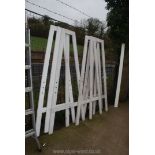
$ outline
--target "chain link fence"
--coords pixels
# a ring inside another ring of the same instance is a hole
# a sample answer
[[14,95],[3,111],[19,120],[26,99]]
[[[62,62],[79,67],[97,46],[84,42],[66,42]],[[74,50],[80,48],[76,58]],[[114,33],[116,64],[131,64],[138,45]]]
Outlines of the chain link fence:
[[[108,102],[109,105],[114,103],[116,89],[118,70],[118,65],[115,61],[106,63],[107,84],[107,88]],[[40,63],[32,61],[32,73],[34,101],[35,107],[35,112],[37,111],[39,95],[41,81],[42,77],[43,66],[44,64],[42,60]],[[64,59],[62,62],[60,74],[59,85],[58,91],[57,104],[65,103],[65,66]],[[75,66],[72,61],[70,64],[72,86],[74,101],[77,101],[78,99],[78,92],[76,72]],[[61,111],[56,113],[54,130],[55,129],[56,130],[61,128],[65,126],[65,111]],[[121,94],[120,92],[120,99],[121,97],[121,96],[126,100],[128,96],[126,95],[127,93],[127,85],[126,83],[128,79],[125,77],[128,77],[126,67],[123,68],[124,72],[123,74],[121,90],[123,90]],[[45,94],[44,102],[44,106],[46,106],[47,102],[48,91],[48,87],[50,78],[50,74],[52,63],[52,61],[50,61],[49,65],[49,69],[48,71],[46,87]],[[44,124],[44,122],[45,114],[43,114],[42,124]],[[103,72],[101,72],[101,76],[104,77]],[[98,109],[98,108],[99,107],[95,108]],[[80,67],[81,69],[81,64]],[[26,83],[26,78],[25,81]],[[42,128],[43,130],[43,125]]]
[[[107,86],[108,100],[110,104],[114,99],[115,93],[115,77],[117,69],[117,65],[114,63],[112,64],[106,64],[107,82]],[[32,67],[33,83],[33,87],[35,103],[35,107],[37,108],[39,94],[41,81],[42,76],[43,64],[44,63],[32,63]],[[65,99],[65,65],[62,65],[61,68],[59,83],[59,88],[58,93],[57,104],[62,103],[64,103]],[[71,75],[73,91],[74,100],[77,101],[78,95],[76,79],[77,78],[76,75],[75,65],[73,63],[71,66],[70,64]],[[50,62],[49,69],[47,79],[45,98],[45,105],[46,103],[48,88],[49,78],[50,76],[51,64]]]

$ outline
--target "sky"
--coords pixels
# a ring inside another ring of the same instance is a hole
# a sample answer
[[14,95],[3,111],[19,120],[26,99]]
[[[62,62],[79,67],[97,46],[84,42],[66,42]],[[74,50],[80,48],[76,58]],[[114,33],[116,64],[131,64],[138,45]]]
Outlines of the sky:
[[[106,21],[106,16],[108,11],[105,9],[106,5],[106,2],[103,0],[59,0],[70,5],[80,10],[90,16],[94,18],[97,18],[102,21]],[[87,19],[88,17],[73,9],[63,4],[56,0],[27,0],[41,6],[58,13],[80,22],[83,19]],[[61,21],[66,22],[72,25],[76,24],[75,23],[74,21],[67,19],[58,15],[56,15],[48,11],[25,2],[25,8],[41,14],[45,14],[53,18]]]

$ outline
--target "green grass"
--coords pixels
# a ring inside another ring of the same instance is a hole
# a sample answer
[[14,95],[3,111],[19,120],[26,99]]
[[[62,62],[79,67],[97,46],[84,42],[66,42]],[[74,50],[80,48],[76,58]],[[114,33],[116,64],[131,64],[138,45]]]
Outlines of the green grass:
[[[47,39],[45,38],[31,36],[31,45],[32,51],[45,51],[46,49],[47,43]],[[78,51],[80,56],[81,54],[82,56],[83,50],[83,46],[79,45],[77,45]],[[71,54],[73,54],[73,46],[72,45],[70,46]]]
[[31,36],[31,45],[32,51],[45,51],[46,50],[47,40],[46,38],[43,38]]

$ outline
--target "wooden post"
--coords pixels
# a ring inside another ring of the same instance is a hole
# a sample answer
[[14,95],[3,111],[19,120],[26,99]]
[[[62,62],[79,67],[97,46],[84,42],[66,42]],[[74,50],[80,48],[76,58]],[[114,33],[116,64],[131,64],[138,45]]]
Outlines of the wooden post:
[[116,93],[114,107],[118,107],[119,97],[120,93],[121,81],[122,77],[123,65],[124,58],[125,44],[123,43],[121,47],[121,52],[120,59],[119,70],[117,84]]

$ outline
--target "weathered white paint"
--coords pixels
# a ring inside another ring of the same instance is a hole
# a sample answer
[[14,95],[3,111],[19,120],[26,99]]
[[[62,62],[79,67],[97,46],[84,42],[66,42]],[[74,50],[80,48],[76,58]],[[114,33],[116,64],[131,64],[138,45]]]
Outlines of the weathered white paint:
[[[101,65],[103,65],[103,71],[105,71],[105,55],[103,55],[104,51],[102,46],[104,46],[103,42],[104,41],[97,38],[90,36],[86,36],[85,39],[84,50],[83,55],[82,66],[80,83],[79,88],[79,94],[77,108],[76,122],[75,120],[76,125],[79,125],[80,117],[80,113],[82,113],[82,120],[85,120],[86,109],[87,107],[87,103],[86,103],[83,105],[82,103],[89,98],[90,100],[90,102],[88,102],[89,106],[89,119],[92,119],[92,115],[95,114],[96,104],[96,100],[92,101],[92,98],[97,95],[98,97],[99,109],[100,115],[102,112],[102,107],[103,109],[102,102],[102,90]],[[107,91],[104,91],[104,96],[106,96],[105,98],[107,99],[107,95]],[[105,99],[105,108],[107,112],[107,102]],[[103,62],[101,63],[101,53],[103,58],[104,57],[102,60]],[[106,74],[104,74],[105,75],[104,77],[106,82]],[[100,44],[102,48],[101,49],[99,48]],[[106,85],[103,87],[106,88]],[[104,82],[105,84],[107,83],[105,82]]]
[[41,84],[40,89],[38,104],[37,114],[36,121],[36,128],[37,136],[41,135],[40,134],[41,121],[42,117],[42,110],[44,101],[45,91],[47,78],[49,63],[51,52],[52,47],[53,37],[55,30],[57,33],[57,39],[60,34],[60,28],[58,31],[58,28],[54,26],[51,25],[50,28],[48,39],[46,51],[45,56],[43,69],[42,76]]
[[[103,107],[102,104],[102,99],[106,100],[105,101],[105,106],[106,112],[108,107],[107,102],[107,96],[105,64],[104,45],[102,40],[90,36],[86,36],[85,39],[83,58],[82,62],[81,77],[80,75],[78,55],[75,32],[71,31],[55,26],[51,26],[50,29],[46,51],[44,64],[41,84],[38,105],[36,126],[37,130],[37,135],[40,136],[40,131],[42,115],[44,113],[46,113],[45,117],[45,121],[44,132],[52,135],[54,126],[55,114],[58,111],[65,110],[65,119],[66,127],[68,127],[70,123],[69,117],[71,109],[71,114],[72,122],[75,122],[78,126],[81,115],[82,120],[85,120],[86,110],[88,103],[89,109],[89,119],[92,119],[92,115],[95,114],[96,104],[97,100],[99,104],[99,111],[101,115]],[[73,96],[71,78],[69,58],[70,58],[70,38],[72,38],[73,47],[74,55],[75,65],[77,80],[79,94],[78,98],[78,102],[75,102]],[[57,99],[59,83],[61,64],[63,54],[64,52],[65,64],[65,103],[57,105]],[[48,94],[47,101],[47,106],[43,107],[47,77],[52,46],[54,32],[56,32],[56,37],[53,55],[52,67],[50,77]],[[102,89],[102,83],[103,85],[101,74],[101,69],[103,66],[104,78],[104,95]],[[77,112],[75,118],[75,108],[77,105]],[[102,61],[100,60],[102,55]],[[101,45],[101,48],[98,47]]]
[[121,82],[122,76],[123,66],[124,56],[125,48],[125,44],[123,43],[121,47],[121,52],[120,59],[119,70],[117,84],[116,93],[114,107],[118,107],[119,99],[120,92]]
[[[64,29],[59,27],[53,26],[51,26],[50,29],[49,35],[45,57],[41,84],[40,91],[38,106],[37,115],[37,124],[36,122],[37,133],[38,137],[40,133],[41,120],[43,112],[44,113],[46,113],[44,130],[45,134],[47,132],[50,134],[54,133],[53,132],[54,123],[55,117],[55,112],[59,111],[60,110],[65,110],[66,114],[65,120],[66,122],[66,127],[69,126],[69,122],[70,122],[69,118],[69,114],[70,114],[69,108],[71,108],[71,111],[72,121],[75,122],[75,113],[73,96],[70,71],[69,58],[69,56],[70,49],[69,48],[70,41],[69,39],[71,35],[72,39],[73,45],[75,64],[76,71],[77,77],[77,82],[79,87],[80,74],[78,58],[78,54],[77,49],[75,32]],[[63,52],[64,52],[65,60],[65,103],[57,105],[56,106],[58,91],[60,74],[61,64]],[[56,32],[56,39],[54,48],[52,65],[50,77],[49,87],[47,101],[47,106],[43,107],[45,92],[46,83],[47,79],[47,74],[49,66],[49,60],[50,58],[54,32]]]

